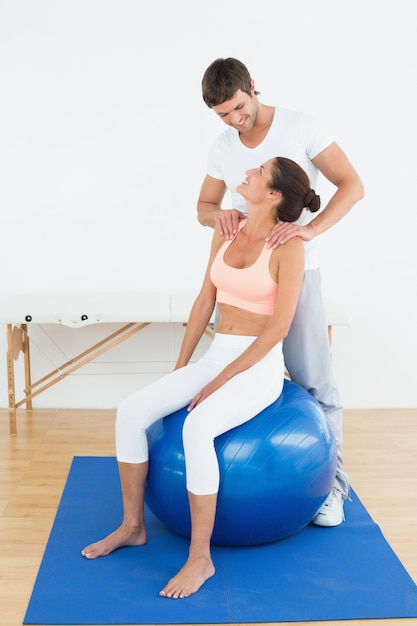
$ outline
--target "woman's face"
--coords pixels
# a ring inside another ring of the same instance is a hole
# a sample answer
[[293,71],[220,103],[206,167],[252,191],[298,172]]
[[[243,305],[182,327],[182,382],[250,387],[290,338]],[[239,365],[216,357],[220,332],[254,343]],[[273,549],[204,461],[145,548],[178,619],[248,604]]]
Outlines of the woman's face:
[[272,168],[273,159],[272,158],[256,169],[251,169],[246,172],[246,178],[236,189],[245,199],[255,201],[261,201],[271,194],[270,182],[272,178],[271,170]]

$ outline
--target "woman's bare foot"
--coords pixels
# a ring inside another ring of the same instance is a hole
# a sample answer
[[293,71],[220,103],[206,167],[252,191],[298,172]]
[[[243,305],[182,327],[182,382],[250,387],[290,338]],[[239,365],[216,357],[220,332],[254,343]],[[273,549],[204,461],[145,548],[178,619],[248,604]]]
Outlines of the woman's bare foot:
[[147,541],[146,530],[144,527],[140,530],[132,531],[121,526],[117,530],[110,534],[105,538],[86,547],[81,552],[81,554],[88,559],[94,559],[101,556],[105,556],[117,549],[123,547],[144,545]]
[[215,568],[210,558],[201,556],[199,557],[189,557],[182,569],[174,576],[160,592],[159,596],[175,599],[187,597],[197,592],[206,581],[215,574]]

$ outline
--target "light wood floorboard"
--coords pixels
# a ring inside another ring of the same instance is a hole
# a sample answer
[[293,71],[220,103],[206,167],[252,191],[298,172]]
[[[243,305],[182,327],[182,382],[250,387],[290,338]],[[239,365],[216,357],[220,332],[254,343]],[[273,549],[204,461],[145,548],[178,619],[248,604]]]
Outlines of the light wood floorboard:
[[[18,434],[14,438],[9,435],[8,412],[0,409],[0,626],[21,626],[73,456],[78,455],[114,455],[113,431],[115,410],[45,410],[37,409],[32,412],[18,411]],[[417,409],[351,410],[345,412],[345,432],[344,453],[346,469],[356,492],[413,579],[417,580]],[[387,620],[372,620],[312,622],[297,623],[307,626],[402,626],[417,625],[417,619],[405,620],[391,619]]]

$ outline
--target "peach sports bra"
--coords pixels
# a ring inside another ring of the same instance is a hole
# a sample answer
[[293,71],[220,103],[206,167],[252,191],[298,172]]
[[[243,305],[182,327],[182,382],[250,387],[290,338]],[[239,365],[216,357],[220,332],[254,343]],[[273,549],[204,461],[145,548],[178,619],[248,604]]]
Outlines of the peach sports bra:
[[[210,270],[210,278],[217,290],[217,301],[263,315],[272,315],[278,287],[278,283],[272,279],[269,269],[269,262],[273,249],[264,246],[256,261],[249,267],[240,269],[229,266],[224,260],[224,255],[228,247],[234,241],[234,237],[222,245],[215,257]],[[239,225],[239,232],[247,220],[242,220]]]

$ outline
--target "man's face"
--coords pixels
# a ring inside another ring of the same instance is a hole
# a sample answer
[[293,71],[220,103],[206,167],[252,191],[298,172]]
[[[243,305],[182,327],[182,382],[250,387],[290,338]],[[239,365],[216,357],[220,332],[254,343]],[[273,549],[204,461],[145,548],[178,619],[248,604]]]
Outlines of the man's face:
[[244,133],[250,131],[255,123],[257,112],[257,99],[240,90],[238,90],[232,99],[218,105],[212,107],[212,110],[221,118],[224,123],[237,129],[240,133]]

